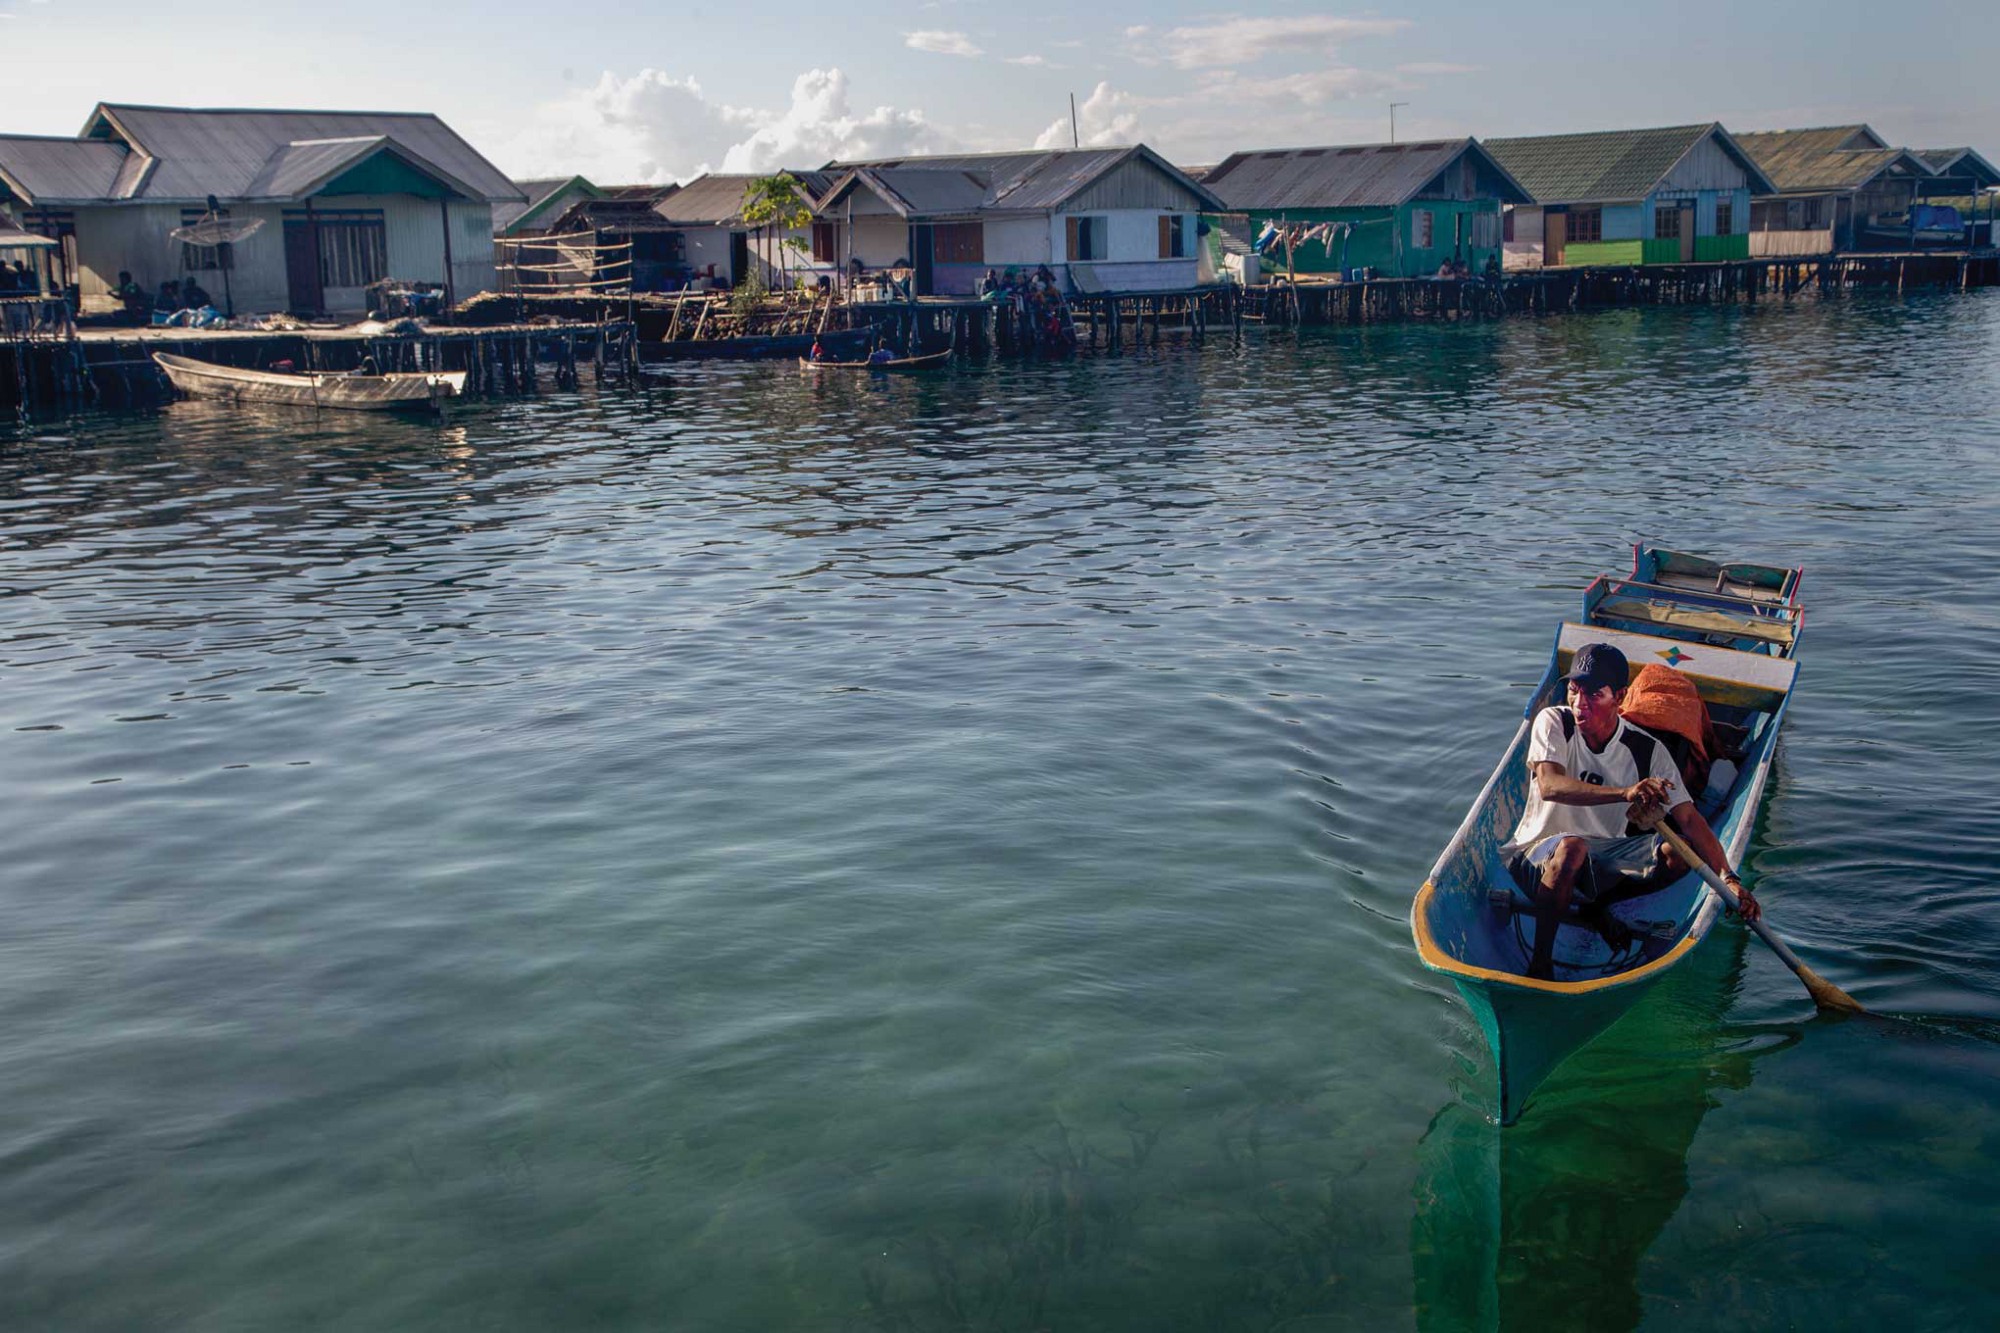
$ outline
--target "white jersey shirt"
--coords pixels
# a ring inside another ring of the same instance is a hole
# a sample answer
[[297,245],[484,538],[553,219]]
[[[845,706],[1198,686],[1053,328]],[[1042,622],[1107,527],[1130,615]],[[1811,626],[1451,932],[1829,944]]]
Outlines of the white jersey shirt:
[[1626,835],[1627,804],[1575,805],[1544,801],[1532,782],[1533,765],[1540,762],[1558,763],[1569,776],[1596,785],[1623,789],[1649,775],[1667,783],[1669,810],[1690,799],[1668,748],[1650,733],[1622,719],[1602,750],[1593,752],[1586,742],[1572,710],[1564,706],[1545,707],[1534,719],[1526,756],[1530,777],[1526,807],[1509,845],[1525,848],[1551,835],[1571,834],[1589,837],[1617,838]]

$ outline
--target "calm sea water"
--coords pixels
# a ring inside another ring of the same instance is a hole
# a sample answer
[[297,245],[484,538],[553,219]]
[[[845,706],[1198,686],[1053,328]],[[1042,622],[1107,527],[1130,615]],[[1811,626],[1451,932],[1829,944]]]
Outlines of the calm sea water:
[[[468,408],[446,426],[205,406],[0,429],[0,961],[0,1325],[10,1329],[1201,1329],[1990,1327],[2000,1298],[2000,806],[1993,783],[2000,728],[2000,292],[1283,336],[1053,364],[968,366],[928,379],[813,383],[780,366],[668,370],[645,388]],[[1805,670],[1749,868],[1772,919],[1814,964],[1886,1018],[1820,1020],[1792,977],[1734,925],[1555,1080],[1505,1137],[1485,1121],[1491,1070],[1465,1010],[1414,958],[1407,903],[1498,756],[1579,588],[1636,540],[1807,566]]]

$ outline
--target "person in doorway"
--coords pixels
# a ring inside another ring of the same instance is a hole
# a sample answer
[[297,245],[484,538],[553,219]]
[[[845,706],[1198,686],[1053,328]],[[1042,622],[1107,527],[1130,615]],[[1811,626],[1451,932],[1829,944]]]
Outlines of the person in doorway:
[[1727,862],[1727,854],[1692,801],[1665,743],[1619,716],[1619,706],[1629,682],[1629,666],[1621,651],[1607,643],[1582,645],[1566,678],[1568,705],[1545,706],[1535,718],[1527,753],[1530,781],[1526,808],[1501,856],[1516,884],[1533,901],[1537,926],[1528,977],[1543,980],[1553,979],[1553,946],[1558,926],[1575,903],[1615,949],[1629,941],[1629,931],[1606,910],[1612,903],[1665,888],[1688,869],[1656,833],[1626,834],[1627,806],[1659,805],[1695,852],[1738,893],[1744,917],[1755,921],[1761,909]]

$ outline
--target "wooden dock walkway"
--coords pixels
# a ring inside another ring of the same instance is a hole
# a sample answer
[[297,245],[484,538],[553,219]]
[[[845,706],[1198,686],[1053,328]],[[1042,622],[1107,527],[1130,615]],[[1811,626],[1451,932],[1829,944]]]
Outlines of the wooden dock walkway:
[[575,387],[586,366],[595,379],[638,372],[633,325],[623,321],[491,325],[484,327],[432,326],[406,332],[393,325],[250,330],[173,327],[85,328],[61,337],[25,336],[0,341],[0,410],[31,411],[154,405],[167,400],[172,393],[150,356],[164,351],[237,368],[266,369],[284,362],[297,371],[354,371],[370,360],[377,371],[465,371],[467,396],[518,396],[538,393],[544,376],[558,389]]

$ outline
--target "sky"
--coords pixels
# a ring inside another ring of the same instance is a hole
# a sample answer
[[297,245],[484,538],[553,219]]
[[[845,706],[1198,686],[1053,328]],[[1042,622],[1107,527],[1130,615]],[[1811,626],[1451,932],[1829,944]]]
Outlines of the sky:
[[602,185],[685,180],[705,170],[767,171],[843,158],[1068,145],[1072,93],[1083,144],[1146,143],[1183,166],[1213,162],[1238,149],[1386,141],[1394,108],[1397,138],[1483,137],[1720,121],[1733,131],[1869,122],[1891,142],[1920,148],[1970,144],[2000,162],[2000,79],[1981,65],[2000,44],[2000,3],[1864,3],[1690,0],[1641,8],[1518,0],[1506,5],[1449,0],[1371,8],[1254,2],[1222,7],[1172,0],[848,3],[765,0],[754,6],[695,0],[645,7],[453,0],[308,6],[275,0],[254,7],[201,0],[0,0],[0,132],[74,136],[96,103],[434,111],[514,179],[581,174]]

